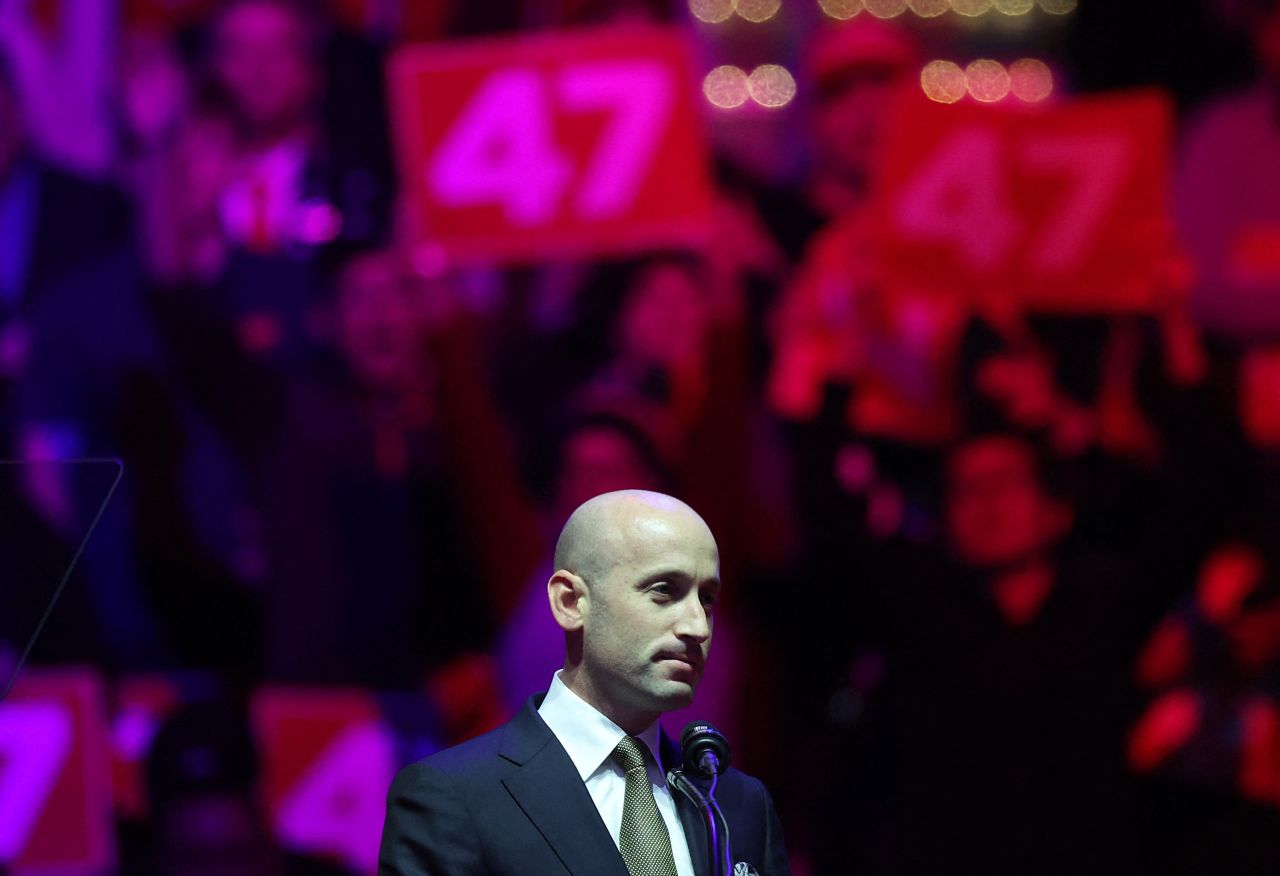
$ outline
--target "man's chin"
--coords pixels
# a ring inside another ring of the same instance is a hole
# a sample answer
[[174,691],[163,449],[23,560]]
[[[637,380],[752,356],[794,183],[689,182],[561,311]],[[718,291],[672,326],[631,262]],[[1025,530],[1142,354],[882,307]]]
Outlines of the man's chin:
[[697,682],[692,682],[676,680],[667,680],[660,685],[661,690],[655,691],[655,698],[662,703],[661,710],[665,712],[675,711],[686,707],[692,704],[695,698],[697,686]]

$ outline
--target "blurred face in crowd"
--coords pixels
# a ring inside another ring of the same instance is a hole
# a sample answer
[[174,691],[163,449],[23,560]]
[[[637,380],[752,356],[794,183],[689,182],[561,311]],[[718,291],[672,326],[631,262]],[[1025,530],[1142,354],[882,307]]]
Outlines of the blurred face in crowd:
[[173,208],[175,215],[195,221],[216,217],[219,201],[235,172],[234,137],[229,121],[222,114],[208,111],[199,111],[188,117],[178,129],[171,157],[175,197]]
[[630,289],[620,317],[616,344],[621,358],[669,367],[694,361],[699,351],[707,320],[705,297],[691,268],[676,260],[662,260],[649,265],[640,271]]
[[550,588],[557,619],[571,636],[581,635],[579,659],[571,657],[565,679],[573,690],[629,732],[637,733],[663,713],[690,705],[703,673],[712,638],[713,608],[720,589],[718,548],[705,522],[685,504],[657,493],[625,492],[596,497],[577,511],[565,529],[580,525],[578,553],[564,548],[564,535],[557,549],[557,567],[563,562],[574,568],[556,572]]
[[218,20],[214,36],[213,69],[219,83],[226,92],[238,121],[252,136],[272,138],[287,135],[306,120],[319,75],[310,53],[308,26],[291,6],[271,0],[239,0],[226,9]]
[[819,98],[814,111],[814,132],[820,163],[828,170],[849,184],[865,185],[893,91],[901,82],[903,71],[894,64],[876,63],[851,66],[845,70],[828,76],[818,87]]
[[994,569],[1011,567],[1039,558],[1048,547],[1065,535],[1071,523],[1071,514],[1066,505],[1048,494],[1038,478],[1033,450],[1013,437],[995,436],[975,440],[955,450],[948,461],[946,475],[946,522],[952,548],[960,561],[977,568]]
[[374,253],[358,257],[347,265],[340,278],[338,309],[340,346],[354,374],[365,386],[393,388],[403,386],[413,379],[418,363],[419,322],[411,300],[404,271],[396,258],[388,253]]
[[658,477],[633,442],[616,429],[595,424],[574,431],[561,447],[559,476],[556,483],[555,505],[566,514],[596,495],[624,489],[654,489],[658,484]]
[[120,112],[123,131],[140,144],[156,144],[163,137],[166,131],[183,113],[190,99],[191,84],[177,47],[169,35],[151,27],[130,28],[121,38],[119,88]]

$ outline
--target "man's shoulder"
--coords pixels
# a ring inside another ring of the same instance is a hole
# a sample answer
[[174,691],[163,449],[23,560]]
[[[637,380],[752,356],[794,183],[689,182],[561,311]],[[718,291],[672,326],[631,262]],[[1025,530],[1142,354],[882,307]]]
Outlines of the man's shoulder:
[[461,776],[493,765],[498,761],[503,737],[511,722],[507,722],[488,732],[459,744],[440,750],[405,767],[400,771],[405,774],[436,772],[451,776]]
[[537,717],[526,709],[502,726],[459,745],[439,751],[400,770],[388,790],[379,872],[403,874],[516,872],[513,868],[492,866],[485,860],[497,852],[509,853],[502,826],[513,824],[514,804],[503,783],[519,769],[513,757],[518,757],[522,740],[537,739]]
[[491,762],[498,758],[499,751],[502,747],[502,739],[511,723],[509,721],[485,733],[448,748],[444,748],[418,761],[423,766],[430,767],[450,775],[473,770],[482,763]]
[[389,789],[389,801],[398,801],[415,809],[421,806],[449,809],[469,809],[484,802],[510,770],[510,765],[499,756],[502,727],[461,744],[440,751],[405,766],[398,771]]
[[544,736],[549,739],[551,734],[531,707],[527,705],[510,719],[492,730],[459,744],[440,750],[405,767],[400,772],[401,782],[431,776],[442,776],[460,779],[505,773],[515,767],[521,751],[540,746]]

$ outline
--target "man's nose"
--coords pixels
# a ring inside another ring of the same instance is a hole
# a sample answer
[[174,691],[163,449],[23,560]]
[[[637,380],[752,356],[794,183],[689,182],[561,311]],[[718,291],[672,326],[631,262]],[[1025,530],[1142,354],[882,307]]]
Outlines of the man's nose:
[[711,634],[711,619],[706,608],[697,594],[692,594],[685,600],[675,632],[679,636],[701,642],[707,640]]

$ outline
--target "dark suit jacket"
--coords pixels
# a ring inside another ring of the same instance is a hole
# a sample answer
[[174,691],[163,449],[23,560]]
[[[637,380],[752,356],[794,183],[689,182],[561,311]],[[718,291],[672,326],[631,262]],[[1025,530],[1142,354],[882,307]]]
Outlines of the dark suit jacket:
[[[399,773],[390,789],[379,863],[379,876],[468,876],[482,874],[627,876],[626,866],[571,759],[536,711],[540,696],[532,698],[511,721],[490,733],[412,764]],[[761,782],[732,768],[720,777],[715,794],[728,823],[733,861],[750,863],[762,876],[790,876],[782,833],[770,796]],[[707,838],[700,813],[678,791],[673,793],[697,874],[707,876]],[[664,735],[662,757],[665,764],[680,763],[679,748]]]

